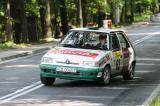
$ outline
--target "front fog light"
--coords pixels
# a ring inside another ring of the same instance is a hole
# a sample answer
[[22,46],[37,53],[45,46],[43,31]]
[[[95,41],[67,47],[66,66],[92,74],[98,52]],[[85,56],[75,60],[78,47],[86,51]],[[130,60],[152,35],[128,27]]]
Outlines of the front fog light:
[[95,66],[95,62],[88,61],[84,61],[83,64],[85,66]]
[[102,77],[102,72],[98,72],[97,77]]
[[48,63],[53,63],[54,62],[53,58],[47,57],[43,57],[41,61],[41,62]]

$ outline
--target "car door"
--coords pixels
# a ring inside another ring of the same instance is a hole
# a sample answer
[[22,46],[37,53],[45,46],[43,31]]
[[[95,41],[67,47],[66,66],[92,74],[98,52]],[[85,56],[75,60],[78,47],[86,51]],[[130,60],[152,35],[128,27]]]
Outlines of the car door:
[[120,45],[119,40],[116,33],[111,33],[111,44],[112,52],[113,56],[112,61],[114,73],[112,74],[119,74],[121,71],[123,67],[123,61],[122,50]]
[[120,42],[120,45],[122,49],[122,52],[123,56],[122,54],[123,58],[123,68],[128,68],[129,64],[130,58],[129,48],[130,46],[126,38],[125,37],[123,32],[117,32],[118,37]]

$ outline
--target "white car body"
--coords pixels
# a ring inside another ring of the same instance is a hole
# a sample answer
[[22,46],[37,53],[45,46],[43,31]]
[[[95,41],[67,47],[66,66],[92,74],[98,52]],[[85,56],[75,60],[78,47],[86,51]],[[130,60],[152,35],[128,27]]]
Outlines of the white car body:
[[[86,48],[82,46],[84,48],[68,47],[58,46],[48,51],[42,58],[40,66],[41,70],[41,77],[44,78],[61,78],[68,79],[89,80],[99,80],[103,79],[104,73],[105,68],[108,67],[110,71],[109,72],[111,77],[119,75],[123,75],[124,79],[133,79],[134,71],[133,73],[135,67],[136,61],[135,52],[133,47],[131,43],[123,31],[117,30],[118,31],[110,30],[91,30],[81,29],[83,30],[77,29],[73,29],[75,30],[71,30],[70,34],[64,38],[61,42],[62,45],[64,39],[65,43],[67,42],[67,45],[72,43],[74,41],[67,41],[67,39],[72,39],[67,37],[75,34],[73,33],[76,32],[75,36],[78,32],[78,36],[82,36],[83,33],[85,37],[84,33],[88,34],[89,33],[90,35],[97,36],[96,34],[99,34],[99,37],[101,33],[106,34],[108,42],[108,50],[103,50],[95,49],[94,51],[94,47],[87,49],[88,47]],[[91,42],[90,42],[92,46],[96,41],[95,39],[90,41],[93,41]],[[41,80],[43,84],[44,83],[45,85],[45,83],[42,78]],[[120,45],[116,47],[119,49],[116,49],[115,45]]]

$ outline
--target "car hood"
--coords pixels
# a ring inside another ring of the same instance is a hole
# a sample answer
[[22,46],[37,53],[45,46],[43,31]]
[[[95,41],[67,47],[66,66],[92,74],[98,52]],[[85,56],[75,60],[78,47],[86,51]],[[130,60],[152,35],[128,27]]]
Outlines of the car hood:
[[102,59],[108,52],[109,51],[96,50],[80,49],[71,48],[61,47],[56,47],[52,49],[45,54],[44,57],[50,57],[58,61],[66,61],[67,59],[71,61],[77,62],[88,61],[98,61]]

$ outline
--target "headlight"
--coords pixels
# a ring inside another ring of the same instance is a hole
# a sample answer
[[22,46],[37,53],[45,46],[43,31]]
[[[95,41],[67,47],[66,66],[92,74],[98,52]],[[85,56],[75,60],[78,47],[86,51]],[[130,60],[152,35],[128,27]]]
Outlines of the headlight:
[[48,63],[53,63],[54,61],[54,59],[49,57],[43,57],[41,61],[41,62]]
[[83,61],[83,65],[86,66],[94,67],[97,66],[96,62],[90,61]]

